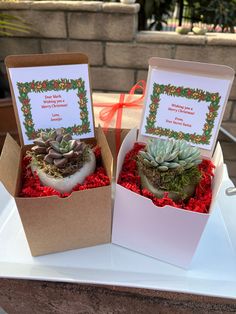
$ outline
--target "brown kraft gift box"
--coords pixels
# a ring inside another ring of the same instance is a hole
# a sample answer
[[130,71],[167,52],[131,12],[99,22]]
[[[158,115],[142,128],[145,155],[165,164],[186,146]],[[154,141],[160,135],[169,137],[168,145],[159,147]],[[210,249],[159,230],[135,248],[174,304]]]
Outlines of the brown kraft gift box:
[[[96,245],[110,242],[111,234],[111,211],[112,207],[111,198],[111,185],[97,188],[73,192],[68,198],[59,198],[58,196],[38,197],[24,198],[19,196],[21,185],[21,166],[22,158],[29,147],[23,144],[21,129],[17,112],[16,103],[12,86],[11,90],[21,144],[21,148],[8,133],[2,152],[0,162],[0,179],[10,194],[14,197],[20,216],[31,252],[33,256],[40,255]],[[10,56],[6,58],[6,68],[77,64],[83,64],[88,63],[87,57],[82,54],[75,53],[73,54],[56,54],[36,55]],[[102,161],[110,180],[112,179],[112,156],[105,136],[100,126],[96,133],[96,138],[88,140],[91,142],[96,143],[101,147]]]

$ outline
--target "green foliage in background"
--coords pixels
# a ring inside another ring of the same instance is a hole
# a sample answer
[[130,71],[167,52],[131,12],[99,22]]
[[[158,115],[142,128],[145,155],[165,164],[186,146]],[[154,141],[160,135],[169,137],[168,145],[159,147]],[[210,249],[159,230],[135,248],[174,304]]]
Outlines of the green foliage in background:
[[143,1],[143,5],[142,6],[144,10],[145,18],[148,19],[154,19],[154,21],[149,25],[149,29],[160,30],[162,29],[162,23],[166,23],[167,25],[167,19],[170,15],[174,8],[175,4],[176,1],[170,0],[145,0],[147,1]]
[[29,33],[30,29],[30,28],[24,20],[16,16],[8,14],[2,13],[0,11],[0,36],[12,36],[13,34],[13,32],[17,31],[21,33]]
[[214,28],[219,25],[222,29],[222,31],[229,31],[234,32],[234,26],[236,26],[236,0],[200,0],[196,1],[192,0],[181,0],[177,1],[182,3],[190,8],[189,12],[189,16],[184,17],[189,19],[192,23],[196,22],[200,22],[200,21],[209,25],[214,25]]
[[[0,36],[12,36],[16,33],[14,32],[25,33],[29,33],[31,28],[22,18],[13,15],[0,12]],[[6,81],[7,81],[0,68],[0,98],[4,98],[7,94],[6,93],[9,89],[7,84]]]
[[213,24],[215,28],[218,24],[222,29],[222,31],[229,30],[233,33],[233,27],[236,26],[236,0],[210,0],[212,1],[203,0],[197,1],[187,0],[187,4],[192,8],[193,15],[192,17],[193,21],[196,20],[202,21],[204,23],[209,24]]
[[[139,15],[139,23],[140,29],[148,29],[162,30],[162,23],[167,23],[168,18],[173,11],[175,6],[178,5],[181,9],[181,7],[186,6],[189,8],[188,12],[188,16],[183,17],[189,19],[191,23],[198,22],[202,22],[210,25],[214,25],[214,28],[219,25],[222,29],[222,31],[229,31],[234,32],[234,26],[236,26],[236,0],[197,0],[199,1],[191,0],[137,0],[136,2],[141,4],[141,9]],[[147,19],[154,19],[154,21],[147,27]]]

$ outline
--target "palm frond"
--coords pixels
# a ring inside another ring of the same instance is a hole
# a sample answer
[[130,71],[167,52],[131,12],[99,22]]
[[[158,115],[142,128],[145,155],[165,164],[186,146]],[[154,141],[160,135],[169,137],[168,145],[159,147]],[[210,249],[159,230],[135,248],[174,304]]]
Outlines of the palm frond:
[[0,13],[0,34],[6,36],[12,36],[13,34],[13,32],[28,33],[30,32],[31,28],[25,21],[25,20],[19,17],[13,15],[2,13]]

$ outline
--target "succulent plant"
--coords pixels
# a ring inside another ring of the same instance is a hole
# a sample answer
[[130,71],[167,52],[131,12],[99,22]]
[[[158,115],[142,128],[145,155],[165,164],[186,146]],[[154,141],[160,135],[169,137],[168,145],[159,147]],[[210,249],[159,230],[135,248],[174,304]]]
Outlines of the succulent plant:
[[35,140],[34,141],[35,146],[32,147],[32,150],[35,154],[36,159],[43,159],[46,163],[50,164],[54,164],[56,167],[60,168],[65,167],[67,163],[81,155],[86,145],[78,140],[73,140],[71,134],[65,134],[63,129],[59,129],[47,133],[45,132],[41,132],[40,137]]
[[92,148],[88,145],[78,140],[74,140],[71,135],[65,132],[65,129],[61,128],[48,132],[41,132],[38,138],[34,140],[34,144],[35,144],[27,154],[31,159],[30,166],[32,173],[37,175],[42,185],[50,187],[61,193],[67,193],[71,192],[75,185],[83,183],[87,176],[93,173],[96,167],[96,158]]
[[190,32],[190,28],[181,26],[177,26],[179,27],[176,27],[176,33],[180,34],[181,35],[186,35]]
[[140,151],[139,154],[145,165],[156,168],[161,172],[168,171],[170,169],[174,169],[181,168],[184,170],[188,169],[201,163],[200,151],[197,147],[193,147],[183,140],[179,140],[175,141],[171,139],[164,141],[160,139],[151,139],[146,146],[146,151]]
[[31,163],[31,167],[40,169],[47,174],[55,178],[64,178],[73,174],[82,168],[86,163],[91,161],[91,158],[94,159],[92,155],[93,153],[89,146],[84,143],[77,140],[72,139],[71,135],[65,132],[66,131],[62,128],[47,132],[41,132],[38,138],[34,140],[34,146],[27,153],[32,159]]
[[197,166],[201,162],[200,151],[197,147],[190,146],[186,141],[169,139],[164,141],[160,139],[151,139],[147,144],[144,150],[139,151],[138,158],[138,166],[142,187],[147,189],[157,197],[163,197],[164,193],[168,191],[168,196],[174,200],[183,200],[194,194],[196,184],[200,181],[201,174]]
[[197,27],[193,27],[192,30],[195,35],[205,35],[207,31],[207,29],[205,28]]

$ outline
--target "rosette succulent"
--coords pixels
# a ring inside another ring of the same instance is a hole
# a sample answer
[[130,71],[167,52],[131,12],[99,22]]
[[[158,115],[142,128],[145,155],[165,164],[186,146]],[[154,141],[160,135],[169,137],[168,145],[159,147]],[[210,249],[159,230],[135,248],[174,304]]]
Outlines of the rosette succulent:
[[200,152],[198,148],[190,146],[186,141],[182,141],[178,140],[179,141],[169,140],[163,141],[159,139],[153,139],[148,142],[145,151],[140,151],[140,154],[143,159],[143,162],[148,166],[152,167],[156,167],[159,171],[163,172],[172,169],[176,169],[182,167],[182,169],[188,169],[192,167],[201,163]]
[[68,163],[74,159],[78,159],[78,157],[82,156],[84,150],[86,145],[78,140],[73,140],[71,134],[62,134],[64,133],[63,129],[59,129],[48,133],[42,132],[39,138],[34,141],[35,146],[32,147],[32,151],[34,152],[37,159],[42,159],[46,162],[50,164],[54,164],[56,167],[61,168],[65,167]]
[[[41,132],[38,138],[34,140],[34,145],[28,153],[32,159],[31,166],[32,171],[36,171],[42,183],[56,189],[60,192],[66,192],[71,190],[76,183],[82,183],[86,176],[90,174],[94,171],[96,163],[94,154],[91,148],[87,145],[79,140],[72,139],[71,135],[65,132],[66,131],[62,128],[47,132]],[[72,185],[68,184],[72,177]],[[64,186],[61,190],[60,186]],[[69,187],[65,187],[66,184]]]
[[77,161],[82,158],[82,157],[86,159],[86,145],[78,140],[73,140],[71,134],[65,134],[63,129],[56,129],[58,130],[47,132],[41,132],[40,137],[34,140],[35,145],[31,149],[34,154],[34,158],[39,162],[42,161],[46,164],[53,165],[58,168],[64,168],[70,164]]
[[164,192],[168,192],[170,197],[176,200],[180,198],[184,199],[190,196],[194,191],[194,189],[200,178],[200,172],[197,167],[201,162],[200,151],[197,147],[193,147],[183,140],[175,140],[171,139],[167,140],[155,139],[151,139],[147,144],[144,150],[141,150],[138,155],[138,165],[143,187],[148,189],[158,197],[163,197]]

